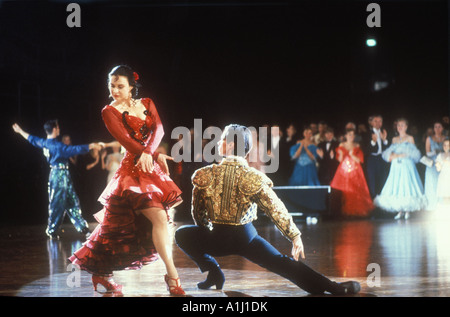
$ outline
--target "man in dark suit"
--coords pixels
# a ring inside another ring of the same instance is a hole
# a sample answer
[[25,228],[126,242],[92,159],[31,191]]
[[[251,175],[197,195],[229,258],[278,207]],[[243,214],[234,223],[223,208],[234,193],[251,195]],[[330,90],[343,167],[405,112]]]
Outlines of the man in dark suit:
[[387,163],[383,159],[381,155],[383,151],[387,148],[389,144],[386,131],[383,127],[383,119],[381,115],[375,115],[369,119],[370,129],[364,140],[364,146],[366,158],[366,164],[367,180],[369,189],[372,199],[376,197],[381,191],[385,183],[389,169]]
[[321,185],[329,185],[334,176],[339,163],[336,159],[336,149],[339,145],[339,142],[335,139],[334,134],[334,128],[328,127],[325,133],[325,141],[323,141],[318,144],[318,148],[320,149],[318,163],[319,161],[319,168],[318,175]]
[[[300,232],[284,205],[272,189],[272,181],[262,173],[249,166],[245,159],[252,146],[252,137],[249,129],[239,125],[230,125],[225,128],[219,146],[219,153],[226,157],[218,164],[212,164],[197,170],[192,177],[193,186],[192,213],[196,225],[189,225],[179,228],[175,234],[176,243],[198,266],[202,272],[209,271],[206,281],[197,284],[200,289],[208,289],[214,285],[221,290],[226,278],[213,256],[239,255],[285,278],[310,293],[317,294],[328,292],[338,295],[354,294],[360,291],[360,284],[352,281],[341,283],[336,283],[312,269],[298,259],[305,256]],[[284,255],[259,235],[252,223],[257,217],[257,208],[268,215],[282,234],[292,243],[292,257]],[[239,144],[245,145],[240,150]],[[233,135],[238,138],[234,141]]]
[[286,186],[292,173],[295,162],[291,160],[290,153],[290,148],[296,144],[297,140],[296,129],[294,124],[290,124],[285,131],[286,133],[282,135],[278,143],[279,167],[277,172],[271,176],[273,182],[275,186]]

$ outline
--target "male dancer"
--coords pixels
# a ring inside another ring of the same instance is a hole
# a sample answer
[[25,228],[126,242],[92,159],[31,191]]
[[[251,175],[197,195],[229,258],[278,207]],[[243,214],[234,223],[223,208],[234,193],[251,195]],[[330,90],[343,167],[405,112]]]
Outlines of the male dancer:
[[[243,126],[233,124],[226,127],[219,144],[219,153],[226,157],[218,164],[213,164],[197,170],[192,177],[193,184],[192,215],[197,225],[183,226],[176,231],[175,237],[178,245],[199,267],[202,272],[209,271],[206,281],[197,284],[200,289],[207,289],[214,285],[221,290],[226,279],[213,256],[240,255],[272,272],[284,277],[311,294],[322,294],[326,291],[336,295],[355,294],[361,289],[358,282],[335,283],[298,260],[300,255],[304,258],[304,252],[300,232],[283,204],[274,193],[271,180],[253,168],[249,167],[245,158],[252,146],[251,130]],[[285,237],[292,242],[292,258],[283,255],[259,235],[251,222],[256,219],[257,206],[266,213]],[[235,140],[230,139],[234,136]]]
[[57,120],[50,120],[43,125],[47,135],[47,139],[40,138],[29,134],[23,130],[16,122],[13,126],[13,130],[24,138],[34,146],[43,149],[43,153],[50,165],[50,170],[48,186],[49,202],[49,218],[46,233],[49,238],[55,239],[59,238],[57,234],[59,228],[62,223],[66,212],[77,231],[88,236],[89,232],[88,224],[82,216],[79,199],[74,189],[70,175],[68,162],[69,158],[76,155],[83,154],[94,148],[101,149],[101,145],[97,143],[71,146],[58,141],[57,137],[61,134]]

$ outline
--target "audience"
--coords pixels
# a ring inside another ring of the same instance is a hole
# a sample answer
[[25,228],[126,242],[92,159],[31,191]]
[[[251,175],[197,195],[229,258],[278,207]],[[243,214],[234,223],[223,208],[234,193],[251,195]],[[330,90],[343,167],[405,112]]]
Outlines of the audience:
[[[296,134],[297,130],[294,123],[288,125],[279,139],[279,170],[276,174],[269,174],[268,177],[273,177],[275,186],[307,186],[330,185],[331,181],[335,176],[338,167],[342,160],[336,149],[346,141],[344,132],[353,131],[354,143],[358,144],[359,158],[358,164],[364,173],[363,177],[359,177],[352,181],[359,182],[359,188],[369,188],[371,198],[373,199],[380,194],[384,186],[391,167],[390,163],[383,159],[382,155],[390,145],[390,140],[399,136],[398,127],[398,121],[392,121],[393,130],[383,128],[383,116],[376,114],[368,118],[368,126],[363,123],[348,122],[343,126],[343,130],[337,133],[333,126],[321,120],[317,123],[312,122],[303,130],[302,139]],[[442,141],[448,136],[449,124],[450,119],[446,116],[439,121],[439,127],[433,126],[429,127],[423,139],[423,148],[418,143],[417,147],[423,156],[428,156],[432,163],[432,167],[427,167],[416,161],[417,169],[421,174],[422,181],[428,179],[425,183],[429,199],[427,210],[433,210],[436,204],[432,195],[436,196],[436,189],[432,190],[440,173],[436,170],[435,163],[438,152],[442,150]],[[411,126],[411,143],[421,142],[418,126]],[[425,170],[428,175],[432,169],[435,174],[433,179],[429,176],[425,178]],[[440,143],[439,150],[433,145],[434,141]],[[405,212],[401,214],[408,218],[409,214]],[[378,206],[379,210],[388,211]],[[397,212],[397,219],[401,217]],[[403,124],[405,120],[401,119]]]

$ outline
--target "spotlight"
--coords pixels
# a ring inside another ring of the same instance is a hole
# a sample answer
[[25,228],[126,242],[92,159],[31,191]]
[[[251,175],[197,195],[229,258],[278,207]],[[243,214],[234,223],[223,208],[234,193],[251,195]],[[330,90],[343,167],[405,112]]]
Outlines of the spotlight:
[[375,39],[371,38],[370,38],[366,40],[366,44],[368,47],[372,47],[376,46],[377,43]]

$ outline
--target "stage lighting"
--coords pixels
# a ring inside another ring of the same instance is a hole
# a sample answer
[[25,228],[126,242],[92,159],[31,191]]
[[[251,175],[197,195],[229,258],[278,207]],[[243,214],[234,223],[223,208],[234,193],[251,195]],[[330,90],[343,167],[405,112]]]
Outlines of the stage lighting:
[[372,47],[376,46],[377,43],[375,39],[371,38],[370,38],[366,40],[366,44],[368,47]]

